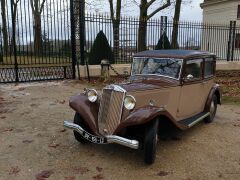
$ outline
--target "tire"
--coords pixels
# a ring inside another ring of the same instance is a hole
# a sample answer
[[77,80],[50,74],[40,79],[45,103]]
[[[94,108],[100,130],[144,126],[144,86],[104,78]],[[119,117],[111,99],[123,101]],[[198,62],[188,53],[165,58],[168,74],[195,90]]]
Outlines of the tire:
[[213,121],[216,114],[217,108],[217,96],[215,95],[213,95],[210,107],[210,115],[209,116],[205,118],[205,122],[208,123],[214,122]]
[[154,120],[147,126],[145,130],[144,145],[144,162],[149,165],[154,163],[156,156],[156,149],[158,137],[158,125],[159,123],[157,119],[155,120]]
[[[75,113],[74,119],[74,123],[80,126],[85,130],[89,132],[90,132],[89,129],[84,121],[78,113]],[[75,139],[79,142],[83,144],[88,143],[89,141],[82,137],[77,131],[73,131]]]

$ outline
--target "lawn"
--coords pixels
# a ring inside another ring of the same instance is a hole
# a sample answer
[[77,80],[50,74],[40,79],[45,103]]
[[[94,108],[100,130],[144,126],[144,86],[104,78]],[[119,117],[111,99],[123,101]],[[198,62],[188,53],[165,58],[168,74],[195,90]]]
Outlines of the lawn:
[[229,77],[225,76],[227,77],[217,77],[217,83],[221,86],[222,90],[222,97],[223,103],[230,104],[235,104],[240,105],[240,77]]

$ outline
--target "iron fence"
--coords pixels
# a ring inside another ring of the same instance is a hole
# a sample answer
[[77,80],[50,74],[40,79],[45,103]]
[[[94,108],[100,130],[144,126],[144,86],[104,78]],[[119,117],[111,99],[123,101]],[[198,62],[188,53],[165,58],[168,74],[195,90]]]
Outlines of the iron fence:
[[46,0],[1,0],[0,37],[0,82],[20,82],[42,80],[46,80],[71,78],[75,75],[72,68],[71,48],[70,3],[68,0]]
[[[139,19],[136,17],[121,17],[118,30],[114,34],[112,18],[106,14],[97,14],[85,13],[84,6],[79,0],[1,0],[0,9],[1,13],[0,24],[0,82],[16,82],[71,78],[75,78],[75,68],[76,63],[85,64],[88,62],[88,57],[98,32],[102,31],[104,32],[113,51],[115,59],[115,63],[130,63],[133,55],[137,52],[138,42]],[[216,54],[219,60],[240,61],[240,26],[233,22],[225,24],[208,24],[197,22],[184,22],[182,21],[178,23],[178,31],[177,44],[172,48],[202,50],[212,52]],[[152,19],[147,22],[146,45],[147,50],[155,49],[160,37],[165,33],[171,43],[174,23],[166,17],[162,17],[157,19]]]
[[[240,60],[240,25],[234,25],[234,22],[223,24],[208,24],[206,23],[182,21],[178,23],[178,30],[177,47],[171,47],[174,48],[196,50],[209,51],[215,53],[219,60],[238,61]],[[99,14],[85,14],[85,49],[88,55],[90,53],[91,49],[98,32],[103,31],[107,38],[110,45],[118,56],[115,56],[115,63],[130,63],[133,55],[137,52],[138,37],[139,19],[135,17],[122,17],[120,21],[119,30],[118,50],[114,49],[114,36],[112,18],[108,15]],[[146,47],[147,50],[151,50],[155,48],[163,32],[165,32],[170,42],[172,41],[172,34],[174,22],[165,18],[148,20],[147,24]]]

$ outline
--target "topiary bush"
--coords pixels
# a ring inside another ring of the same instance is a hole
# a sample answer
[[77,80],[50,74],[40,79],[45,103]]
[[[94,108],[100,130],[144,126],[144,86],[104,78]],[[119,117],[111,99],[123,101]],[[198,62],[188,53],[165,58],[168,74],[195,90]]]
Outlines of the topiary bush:
[[171,49],[171,45],[166,33],[165,31],[161,36],[155,48],[155,50],[166,49]]
[[113,53],[106,37],[102,30],[97,35],[90,52],[89,55],[88,63],[91,65],[99,65],[103,59],[108,59],[111,64],[115,64],[114,63]]

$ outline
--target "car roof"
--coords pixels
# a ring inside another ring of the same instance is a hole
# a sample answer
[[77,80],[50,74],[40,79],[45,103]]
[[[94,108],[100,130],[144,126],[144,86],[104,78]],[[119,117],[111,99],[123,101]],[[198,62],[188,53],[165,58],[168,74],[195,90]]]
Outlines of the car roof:
[[176,58],[185,59],[197,57],[202,56],[214,56],[214,57],[216,56],[212,53],[204,51],[192,50],[177,50],[172,49],[170,50],[155,50],[143,51],[135,54],[134,57],[148,57],[165,58]]

